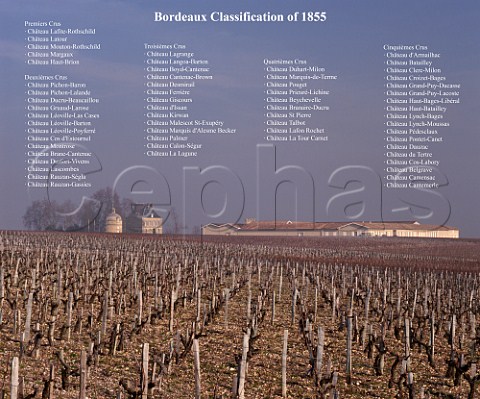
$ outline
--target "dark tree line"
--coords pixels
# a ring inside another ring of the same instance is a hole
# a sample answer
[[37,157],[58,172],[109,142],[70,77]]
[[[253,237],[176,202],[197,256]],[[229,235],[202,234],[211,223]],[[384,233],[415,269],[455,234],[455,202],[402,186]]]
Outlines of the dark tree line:
[[[27,208],[23,216],[23,223],[26,228],[30,230],[45,231],[72,231],[95,232],[104,232],[105,230],[107,216],[111,213],[113,208],[122,218],[125,224],[127,218],[134,212],[135,205],[129,198],[121,198],[110,186],[96,191],[89,199],[85,198],[82,203],[78,203],[74,204],[71,200],[66,200],[61,203],[48,198],[33,201]],[[186,233],[198,235],[202,232],[199,226],[194,226],[190,229],[183,224],[174,207],[172,205],[166,215],[162,214],[164,225],[164,234],[179,234]]]
[[50,199],[36,200],[27,208],[23,218],[23,224],[27,229],[34,230],[79,231],[105,231],[105,226],[106,218],[113,208],[123,218],[127,217],[131,211],[131,201],[128,199],[122,199],[109,187],[96,191],[90,198],[86,199],[80,204],[74,204],[70,199],[60,203]]

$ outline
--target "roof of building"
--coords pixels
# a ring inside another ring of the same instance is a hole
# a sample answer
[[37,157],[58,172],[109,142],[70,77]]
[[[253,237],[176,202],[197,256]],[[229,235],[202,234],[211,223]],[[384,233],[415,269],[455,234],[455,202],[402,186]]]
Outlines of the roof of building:
[[156,213],[154,208],[152,204],[132,204],[131,207],[132,211],[130,215],[130,217],[142,218],[156,218],[161,219],[161,216],[160,216]]
[[357,222],[301,222],[286,220],[288,221],[253,221],[243,224],[233,224],[229,223],[223,224],[219,224],[209,223],[203,227],[210,227],[214,229],[227,228],[238,230],[246,231],[291,230],[341,230],[353,227],[358,229],[375,230],[409,230],[413,231],[418,230],[458,230],[458,228],[441,225],[425,224],[421,224],[416,221],[397,221],[385,222],[381,221]]
[[109,222],[120,222],[122,219],[120,215],[115,212],[115,208],[113,208],[111,213],[107,215],[106,220],[107,224]]

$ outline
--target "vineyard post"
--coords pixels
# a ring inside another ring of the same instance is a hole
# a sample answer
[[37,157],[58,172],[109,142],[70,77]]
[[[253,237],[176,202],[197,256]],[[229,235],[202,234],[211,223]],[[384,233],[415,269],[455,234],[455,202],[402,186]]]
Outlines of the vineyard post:
[[86,399],[87,374],[86,353],[85,349],[82,349],[81,353],[80,362],[80,384],[79,399]]
[[32,313],[33,299],[33,292],[30,292],[28,297],[27,308],[26,318],[25,322],[24,335],[25,342],[27,342],[30,340],[31,320]]
[[155,304],[158,308],[160,296],[159,289],[159,281],[158,270],[155,272],[154,295]]
[[428,286],[429,285],[425,284],[424,295],[423,309],[424,313],[423,316],[426,317],[428,316],[428,303],[429,291]]
[[114,334],[113,345],[111,353],[113,357],[114,355],[115,357],[117,350],[118,344],[120,332],[120,323],[116,323]]
[[365,347],[369,319],[369,307],[371,295],[371,290],[369,286],[367,289],[367,294],[365,302],[365,308],[364,323],[361,340],[362,342],[362,346]]
[[339,398],[339,394],[337,388],[338,377],[338,373],[336,370],[333,374],[332,381],[332,387],[331,396],[333,399],[337,399]]
[[469,312],[470,316],[470,326],[471,328],[470,333],[470,337],[473,341],[475,339],[476,335],[476,317],[474,312],[472,311]]
[[410,357],[410,320],[407,318],[405,318],[404,327],[405,339],[405,343],[404,347],[406,364],[406,370],[410,372],[410,362],[411,364]]
[[304,265],[302,268],[302,282],[301,286],[304,287],[305,287],[305,281],[306,273],[306,269]]
[[286,384],[287,376],[287,371],[286,373],[287,365],[287,359],[288,337],[288,329],[285,329],[284,332],[283,342],[282,359],[282,397],[285,398],[287,397],[287,382]]
[[201,397],[201,383],[200,362],[200,355],[199,344],[198,339],[194,339],[193,342],[194,367],[195,379],[195,399],[200,399]]
[[262,267],[261,262],[259,265],[258,263],[257,272],[258,286],[261,287],[261,281],[262,271]]
[[436,313],[438,316],[438,321],[437,319],[438,326],[438,330],[440,331],[442,327],[442,320],[443,316],[441,312],[442,294],[442,290],[443,289],[439,288],[437,290],[437,298],[436,309]]
[[252,298],[251,279],[251,271],[249,266],[247,269],[248,276],[247,287],[247,305],[246,314],[247,324],[250,320],[251,316],[251,302]]
[[470,349],[472,358],[473,357],[475,357],[476,352],[477,348],[476,335],[476,324],[475,319],[476,321],[475,315],[472,311],[471,313],[471,318],[470,316],[471,324],[471,331],[470,336],[471,340],[471,344]]
[[56,263],[58,264],[57,273],[57,289],[55,298],[62,297],[62,288],[63,286],[62,282],[63,278],[63,274],[61,268],[60,269],[61,262],[59,261]]
[[215,278],[213,282],[212,292],[211,297],[212,297],[211,301],[212,311],[215,312],[216,304],[216,288],[217,278],[215,275]]
[[[180,292],[181,281],[182,273],[182,264],[180,263],[179,262],[177,272],[175,285],[175,289],[177,293]],[[188,267],[189,260],[188,257],[187,257],[184,262],[185,269],[189,268]],[[198,264],[197,267],[198,269]]]
[[15,336],[18,332],[18,330],[21,323],[21,313],[20,309],[17,309],[17,302],[15,299],[12,311],[13,313],[13,323],[12,332]]
[[50,365],[49,376],[48,387],[49,385],[48,394],[48,399],[54,399],[54,382],[55,370],[55,366],[52,362]]
[[451,337],[450,335],[451,343],[451,350],[452,352],[455,351],[455,345],[456,327],[456,314],[454,313],[452,314],[451,327]]
[[476,387],[477,383],[480,378],[480,377],[477,373],[477,367],[476,362],[472,362],[469,372],[466,378],[470,386],[470,391],[468,397],[468,399],[474,399],[474,396],[476,391]]
[[449,312],[452,308],[452,292],[451,288],[449,288],[448,293],[448,310]]
[[143,317],[143,293],[142,289],[139,289],[138,292],[138,315],[137,322],[138,326],[141,326]]
[[[84,303],[87,303],[87,299],[90,293],[89,291],[90,279],[90,273],[88,268],[86,266],[85,269],[85,273],[84,288],[83,299]],[[43,283],[42,286],[43,288]]]
[[112,293],[113,277],[113,271],[109,271],[108,288],[108,295],[110,299],[112,297]]
[[414,320],[416,307],[418,291],[416,288],[414,292],[414,297],[412,307],[411,318],[409,318],[413,321]]
[[[388,293],[390,292],[390,288],[387,289],[387,286],[384,286],[383,290],[382,303],[382,316],[383,314],[384,316],[387,305],[387,301]],[[390,279],[386,282],[383,284],[389,285]]]
[[238,393],[239,399],[244,399],[245,395],[245,381],[246,375],[247,359],[249,347],[249,334],[244,334],[243,341],[242,352],[242,356],[240,366],[240,373],[239,380]]
[[174,316],[175,298],[175,292],[173,288],[172,288],[171,292],[170,305],[170,309],[169,328],[169,332],[171,333],[173,332]]
[[333,286],[332,293],[332,323],[335,323],[336,317],[336,288],[337,287]]
[[320,382],[322,374],[321,371],[323,361],[324,343],[324,330],[322,327],[318,327],[318,341],[317,345],[316,362],[316,367],[317,381]]
[[272,302],[271,317],[271,321],[272,325],[274,324],[275,320],[275,312],[276,300],[275,296],[276,296],[275,290],[273,290]]
[[67,308],[67,342],[69,342],[71,337],[71,331],[72,317],[73,297],[73,293],[71,290],[69,293]]
[[198,288],[196,292],[196,322],[199,323],[201,319],[201,288]]
[[[35,359],[39,359],[40,357],[40,345],[36,345],[34,351],[33,355]],[[40,323],[36,323],[35,326],[35,331],[38,333],[36,334],[41,334]]]
[[17,399],[18,395],[19,377],[19,361],[18,357],[14,357],[12,360],[11,373],[11,388],[10,399]]
[[358,317],[358,313],[356,312],[354,312],[353,319],[353,337],[352,341],[358,342],[361,337],[359,335],[359,330],[358,325],[359,327]]
[[349,307],[352,311],[353,313],[353,309],[355,304],[355,295],[356,291],[357,290],[353,289],[351,291]]
[[50,346],[54,346],[55,336],[55,329],[57,316],[56,315],[56,311],[53,307],[53,303],[52,305],[51,314],[51,320],[48,325],[48,331],[47,336]]
[[225,303],[225,307],[224,320],[224,324],[226,328],[228,325],[228,314],[229,302],[230,290],[227,288],[224,289]]
[[133,277],[134,291],[137,292],[137,266],[136,262],[134,262],[133,267]]
[[193,271],[192,290],[192,297],[191,295],[192,300],[192,302],[197,293],[199,286],[198,278],[199,280],[198,271],[198,262],[193,262]]
[[435,312],[432,310],[431,318],[430,323],[430,344],[431,358],[431,362],[434,363],[435,355]]
[[296,287],[295,284],[293,290],[292,294],[292,298],[291,317],[291,324],[293,325],[295,322],[295,315],[297,299],[297,292],[298,292]]
[[400,286],[397,291],[397,302],[396,306],[397,308],[398,326],[399,330],[401,327],[401,318],[402,320],[401,313],[401,304],[402,290]]
[[[102,336],[101,331],[97,331],[96,338],[96,344],[95,342],[93,346],[94,350],[94,361],[95,367],[98,367],[100,355],[100,349],[99,349],[102,342]],[[95,347],[96,345],[96,349],[95,351]]]
[[385,366],[385,355],[387,351],[385,345],[386,331],[386,327],[384,323],[381,328],[381,337],[377,348],[379,352],[377,356],[378,360],[378,362],[376,365],[378,369],[377,370],[377,375],[383,375]]
[[101,331],[101,335],[104,336],[106,335],[107,325],[108,304],[108,294],[109,293],[105,292],[102,309],[102,320]]
[[141,385],[140,383],[141,389],[141,399],[147,399],[148,391],[148,374],[149,352],[149,343],[144,343],[142,347],[142,355],[141,378]]
[[278,288],[278,299],[280,302],[281,298],[282,291],[283,275],[283,266],[281,266],[280,269],[279,283]]
[[413,374],[412,372],[408,372],[407,379],[407,384],[409,392],[409,399],[415,399],[414,390],[414,379]]
[[351,357],[352,353],[352,325],[353,319],[352,308],[349,308],[346,322],[347,326],[347,343],[346,347],[347,351],[346,358],[346,372],[347,384],[351,385],[351,375],[352,361]]
[[23,332],[20,334],[19,347],[20,345],[19,356],[20,362],[22,359],[23,355],[25,351],[26,342],[25,341],[25,332]]

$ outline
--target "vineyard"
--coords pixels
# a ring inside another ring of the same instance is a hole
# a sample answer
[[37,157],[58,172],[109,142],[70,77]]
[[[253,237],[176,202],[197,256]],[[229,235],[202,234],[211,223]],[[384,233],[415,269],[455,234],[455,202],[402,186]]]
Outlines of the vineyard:
[[121,398],[125,399],[182,398],[480,398],[477,362],[480,352],[480,242],[472,240],[445,240],[372,238],[276,239],[180,238],[90,234],[0,232],[0,399],[55,398]]

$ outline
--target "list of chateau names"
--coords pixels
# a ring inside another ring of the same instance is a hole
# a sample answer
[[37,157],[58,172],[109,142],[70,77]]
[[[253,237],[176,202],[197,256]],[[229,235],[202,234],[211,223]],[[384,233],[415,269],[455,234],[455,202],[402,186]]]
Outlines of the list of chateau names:
[[443,143],[451,125],[446,113],[450,107],[460,104],[460,84],[449,80],[442,68],[442,54],[422,44],[406,45],[384,45],[385,83],[384,132],[385,166],[384,185],[388,188],[438,188],[440,184],[437,180],[438,173],[441,162],[435,150]]
[[237,129],[227,125],[224,119],[207,116],[203,118],[195,118],[192,114],[195,109],[197,99],[195,95],[196,89],[202,85],[206,85],[214,79],[214,75],[209,60],[198,55],[185,44],[175,43],[144,43],[145,59],[145,118],[145,156],[150,157],[181,157],[186,158],[197,157],[204,148],[204,143],[200,143],[202,135],[225,135],[237,133]]
[[97,132],[96,123],[101,117],[96,109],[100,101],[86,83],[72,78],[65,71],[71,68],[77,68],[81,63],[81,52],[101,50],[101,43],[93,42],[97,29],[89,27],[66,27],[61,21],[25,21],[25,40],[27,72],[24,76],[25,95],[26,171],[26,186],[30,188],[77,188],[92,187],[85,172],[93,160],[93,154],[86,146]]
[[328,141],[328,135],[325,127],[320,126],[315,117],[318,113],[323,113],[331,110],[327,100],[332,90],[321,87],[324,82],[336,82],[339,76],[328,72],[325,67],[313,65],[306,59],[280,59],[264,59],[264,112],[264,139],[269,142],[319,142]]
[[66,27],[60,21],[25,21],[25,27],[26,41],[25,48],[26,64],[33,66],[58,66],[62,65],[66,66],[81,65],[81,60],[79,56],[82,51],[95,51],[101,50],[101,44],[93,41],[96,34],[96,29],[89,27],[76,28]]

